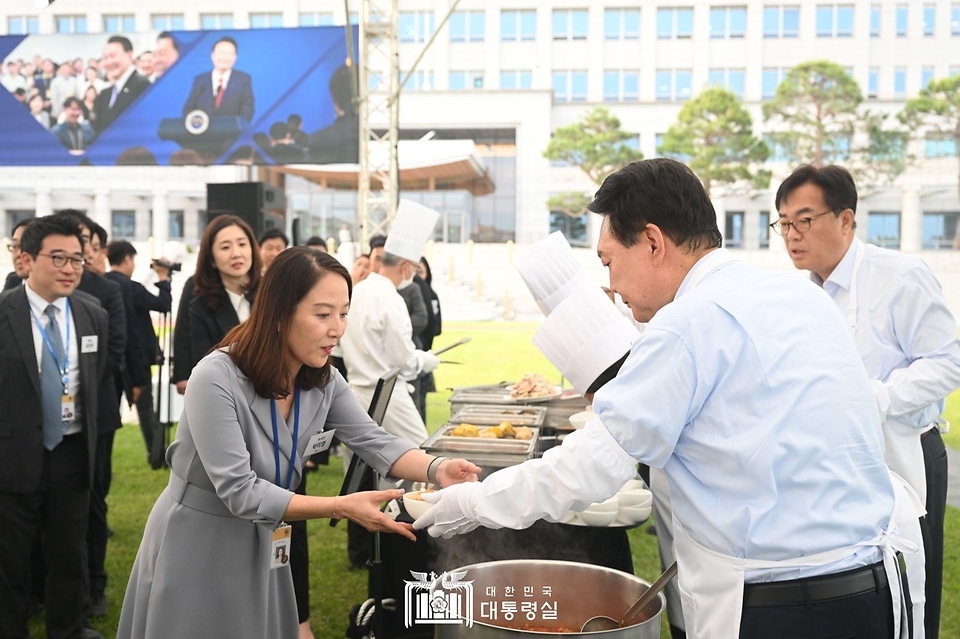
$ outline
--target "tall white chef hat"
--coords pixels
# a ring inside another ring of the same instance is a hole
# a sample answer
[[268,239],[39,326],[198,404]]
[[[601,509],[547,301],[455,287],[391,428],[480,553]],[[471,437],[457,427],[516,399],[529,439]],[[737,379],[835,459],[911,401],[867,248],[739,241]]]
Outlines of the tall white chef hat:
[[384,246],[384,251],[415,262],[419,261],[427,241],[432,234],[440,215],[435,211],[418,203],[409,200],[401,199],[391,228]]
[[546,318],[533,339],[534,344],[571,383],[578,392],[585,393],[599,376],[627,353],[640,333],[637,329],[616,307],[597,285],[586,288],[578,288],[562,301],[557,306]]
[[535,244],[532,251],[518,262],[517,269],[544,315],[549,315],[566,297],[579,288],[588,287],[596,288],[583,271],[582,267],[577,261],[569,244],[561,232],[557,231]]

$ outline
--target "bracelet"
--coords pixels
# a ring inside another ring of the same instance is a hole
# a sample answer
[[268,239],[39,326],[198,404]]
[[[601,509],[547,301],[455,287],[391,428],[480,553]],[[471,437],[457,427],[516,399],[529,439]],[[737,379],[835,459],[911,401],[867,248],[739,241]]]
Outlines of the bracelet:
[[445,461],[449,461],[447,457],[438,456],[433,459],[429,465],[427,471],[427,479],[429,483],[435,484],[439,484],[437,477],[437,473],[440,465]]

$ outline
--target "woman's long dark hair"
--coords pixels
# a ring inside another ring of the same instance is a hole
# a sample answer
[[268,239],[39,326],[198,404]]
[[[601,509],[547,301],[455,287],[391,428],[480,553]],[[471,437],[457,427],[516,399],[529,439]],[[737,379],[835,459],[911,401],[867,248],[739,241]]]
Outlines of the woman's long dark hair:
[[[232,360],[250,379],[258,395],[268,398],[282,399],[288,395],[293,382],[285,363],[285,335],[299,304],[321,279],[328,276],[342,277],[347,284],[348,298],[352,298],[352,285],[349,273],[334,257],[307,247],[294,247],[281,252],[267,271],[258,289],[250,317],[227,334],[217,347],[227,349]],[[333,375],[329,359],[321,369],[302,365],[296,382],[305,390],[326,386]]]
[[202,299],[204,303],[211,311],[215,311],[223,296],[225,289],[213,257],[213,244],[218,233],[229,226],[237,226],[246,234],[250,244],[252,260],[245,292],[255,290],[260,282],[262,266],[258,244],[251,228],[245,221],[235,215],[221,215],[214,218],[208,225],[203,234],[198,255],[196,271],[194,275],[194,296]]

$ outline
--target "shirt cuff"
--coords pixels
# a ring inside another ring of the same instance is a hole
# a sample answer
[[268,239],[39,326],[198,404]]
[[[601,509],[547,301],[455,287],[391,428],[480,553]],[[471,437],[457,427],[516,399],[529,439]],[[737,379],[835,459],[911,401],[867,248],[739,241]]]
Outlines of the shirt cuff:
[[262,517],[257,523],[263,523],[264,519],[271,524],[275,525],[284,520],[283,516],[287,509],[294,493],[275,485],[271,484],[264,495],[257,512]]

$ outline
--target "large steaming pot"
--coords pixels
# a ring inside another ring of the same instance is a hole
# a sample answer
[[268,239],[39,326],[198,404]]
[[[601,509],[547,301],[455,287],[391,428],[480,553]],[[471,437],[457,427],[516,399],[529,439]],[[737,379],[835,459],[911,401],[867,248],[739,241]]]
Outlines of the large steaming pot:
[[[473,599],[473,626],[468,628],[465,624],[437,624],[434,639],[520,639],[525,636],[542,636],[551,629],[555,632],[576,629],[570,636],[610,639],[658,639],[660,635],[660,617],[665,606],[663,593],[644,611],[649,620],[623,629],[584,634],[578,631],[589,618],[602,614],[618,620],[651,584],[640,578],[608,568],[579,563],[541,560],[515,560],[480,563],[461,567],[449,572],[466,571],[462,581],[472,581]],[[534,601],[541,603],[546,600],[556,602],[557,620],[543,619],[539,607],[535,620],[531,621],[520,611],[521,602]],[[505,620],[498,605],[498,620],[481,617],[486,612],[488,617],[491,603],[501,604],[504,600],[517,602],[517,612],[512,621]],[[503,597],[506,586],[514,587],[513,599]],[[524,597],[524,587],[533,589],[534,597]],[[550,588],[550,597],[543,594],[546,588]]]

